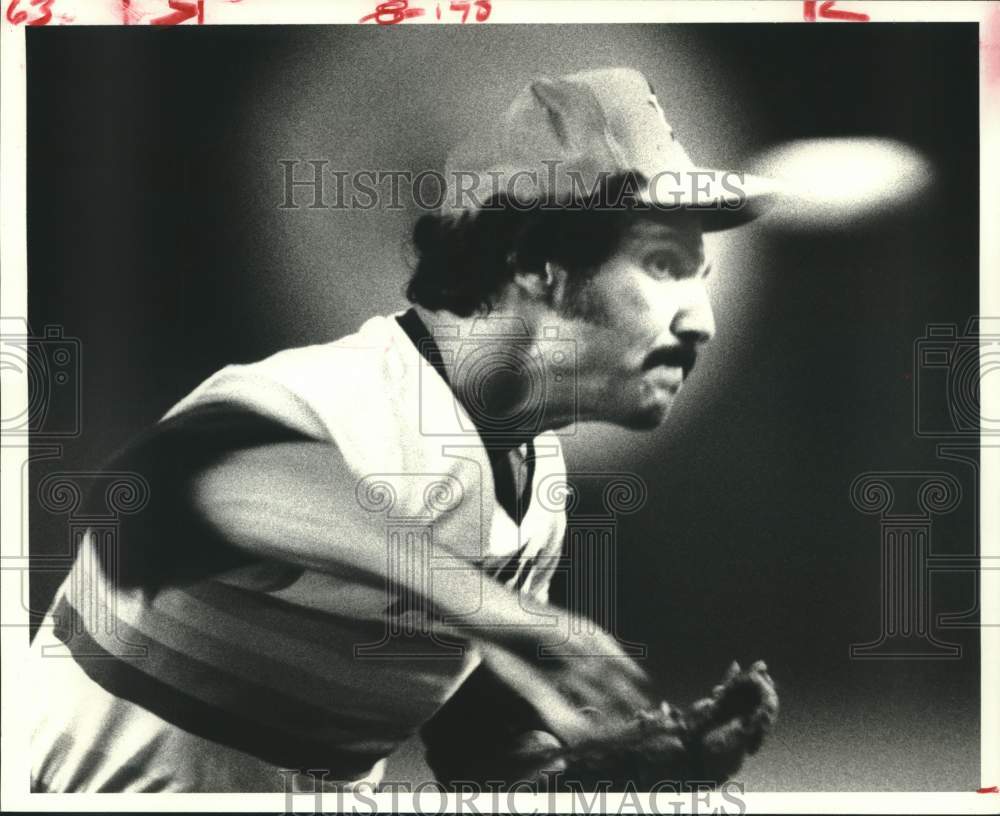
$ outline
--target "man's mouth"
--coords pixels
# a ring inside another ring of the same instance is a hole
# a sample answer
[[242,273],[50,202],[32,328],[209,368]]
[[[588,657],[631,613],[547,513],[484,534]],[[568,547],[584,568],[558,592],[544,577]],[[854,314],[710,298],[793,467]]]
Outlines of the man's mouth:
[[661,367],[682,369],[684,379],[686,379],[690,372],[694,368],[697,357],[697,350],[695,346],[687,345],[665,346],[659,347],[650,352],[645,359],[642,366],[643,371],[649,371]]

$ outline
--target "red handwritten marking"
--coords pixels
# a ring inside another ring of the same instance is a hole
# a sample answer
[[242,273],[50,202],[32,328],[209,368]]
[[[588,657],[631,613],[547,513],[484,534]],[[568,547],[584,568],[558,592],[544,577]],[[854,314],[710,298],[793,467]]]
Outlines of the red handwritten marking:
[[988,788],[981,788],[977,790],[977,793],[983,794],[987,794],[991,793],[1000,794],[1000,786],[993,786]]
[[980,42],[981,62],[983,66],[986,81],[991,87],[1000,84],[1000,6],[992,5],[986,19],[980,26]]
[[[826,0],[819,4],[818,17],[824,19],[830,19],[846,21],[863,22],[869,21],[869,15],[864,13],[842,10],[834,8],[836,0]],[[813,22],[817,20],[817,0],[803,0],[803,16],[806,21]]]
[[6,17],[9,22],[14,25],[17,25],[24,21],[28,16],[27,12],[22,11],[14,12],[15,7],[19,4],[19,0],[13,0],[8,6],[6,12]]
[[[410,18],[425,15],[425,9],[418,7],[410,7],[409,0],[387,0],[376,6],[375,11],[360,18],[359,23],[373,21],[379,25],[392,25],[400,23]],[[485,22],[489,17],[492,10],[492,0],[449,0],[449,11],[461,13],[461,23],[468,22],[472,8],[475,8],[475,22]],[[441,0],[439,0],[435,5],[435,16],[437,20],[442,20]]]
[[19,5],[20,0],[13,0],[9,4],[6,11],[6,17],[8,21],[14,25],[18,25],[26,21],[28,26],[40,26],[45,25],[52,19],[52,13],[50,8],[55,0],[30,0],[29,5],[41,12],[40,16],[34,19],[29,20],[29,16],[28,12],[21,10],[15,12],[15,8]]
[[379,4],[374,12],[360,18],[359,23],[363,23],[369,20],[373,20],[379,25],[390,25],[399,23],[406,19],[423,15],[425,10],[418,8],[409,9],[409,0],[389,0]]
[[474,4],[476,7],[476,14],[475,18],[477,22],[482,22],[489,18],[492,8],[490,0],[452,0],[449,8],[453,11],[462,11],[462,17],[461,22],[465,23],[468,18],[470,9]]
[[164,25],[169,26],[176,25],[192,17],[197,16],[197,24],[203,23],[204,15],[203,0],[168,0],[168,5],[174,12],[150,19],[150,25]]
[[142,13],[132,8],[131,0],[121,0],[122,22],[123,25],[133,25],[141,22],[142,17]]

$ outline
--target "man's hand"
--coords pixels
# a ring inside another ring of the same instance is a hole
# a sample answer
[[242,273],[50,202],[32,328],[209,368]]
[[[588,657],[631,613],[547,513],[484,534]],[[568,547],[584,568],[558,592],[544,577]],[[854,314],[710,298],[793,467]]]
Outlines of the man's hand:
[[[739,770],[746,756],[754,754],[778,715],[778,697],[764,662],[758,662],[745,672],[735,662],[709,696],[683,709],[665,703],[634,711],[624,728],[619,726],[611,732],[603,728],[605,713],[592,708],[577,713],[592,724],[591,736],[571,745],[560,742],[553,735],[536,730],[507,733],[495,728],[484,753],[474,744],[462,744],[460,737],[452,730],[448,751],[437,750],[435,771],[443,782],[459,779],[542,782],[544,775],[559,772],[563,783],[575,783],[586,789],[605,787],[618,791],[628,785],[646,791],[658,783],[719,785]],[[482,740],[481,730],[476,732],[475,740]]]
[[[641,668],[625,654],[611,636],[591,623],[565,610],[539,604],[523,596],[518,597],[501,588],[508,598],[496,598],[492,609],[492,622],[470,620],[458,628],[475,641],[487,666],[514,690],[533,705],[553,734],[557,735],[564,745],[573,745],[593,739],[614,740],[627,730],[634,712],[652,706],[647,690],[650,680]],[[600,709],[604,715],[597,723],[584,712],[589,709]]]
[[[663,701],[658,708],[638,711],[627,732],[614,742],[593,741],[566,749],[563,756],[568,766],[565,777],[596,785],[605,782],[617,786],[630,782],[642,790],[664,781],[720,784],[739,770],[746,756],[757,752],[765,735],[777,718],[778,699],[774,684],[763,661],[759,661],[743,672],[736,662],[731,665],[721,683],[714,687],[710,696],[697,701],[687,708],[676,708]],[[549,764],[553,758],[546,756],[540,760]]]

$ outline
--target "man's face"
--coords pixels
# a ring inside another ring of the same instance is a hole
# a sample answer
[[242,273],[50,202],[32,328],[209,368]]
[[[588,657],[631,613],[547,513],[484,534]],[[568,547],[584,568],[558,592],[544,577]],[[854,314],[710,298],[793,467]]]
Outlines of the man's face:
[[634,217],[616,253],[587,281],[569,286],[557,307],[576,343],[576,378],[579,418],[612,422],[634,429],[651,429],[662,423],[695,361],[698,349],[714,335],[714,320],[705,285],[706,272],[700,220],[691,213],[673,213],[650,217]]

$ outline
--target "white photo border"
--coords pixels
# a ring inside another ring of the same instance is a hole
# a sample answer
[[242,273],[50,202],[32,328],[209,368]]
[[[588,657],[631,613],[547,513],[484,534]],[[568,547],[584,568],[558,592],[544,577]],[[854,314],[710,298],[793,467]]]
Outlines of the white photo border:
[[[285,794],[30,794],[27,721],[19,701],[24,699],[27,612],[20,603],[21,585],[27,566],[27,508],[18,483],[28,454],[27,441],[7,438],[2,447],[2,530],[0,616],[2,623],[2,768],[0,784],[1,810],[105,812],[149,810],[185,812],[285,812]],[[0,21],[2,67],[2,115],[0,119],[0,163],[4,177],[0,192],[0,296],[4,316],[27,316],[25,20],[14,22],[22,8],[35,19],[46,9],[54,14],[49,24],[120,24],[101,0],[3,1],[5,15]],[[1000,203],[995,192],[1000,188],[1000,3],[858,0],[836,3],[839,10],[868,14],[871,22],[976,22],[980,32],[980,314],[1000,315]],[[781,23],[805,25],[801,0],[770,0],[766,2],[631,0],[492,0],[491,17],[481,25],[521,23],[669,23],[684,22]],[[848,812],[885,813],[1000,813],[1000,794],[969,793],[745,793],[746,812],[805,813]],[[376,0],[243,0],[203,0],[204,25],[265,24],[355,24],[375,9]],[[1000,636],[1000,625],[981,626],[981,787],[1000,786]],[[988,499],[1000,495],[1000,443],[981,447],[981,537],[983,558],[1000,559],[1000,503]],[[571,794],[544,795],[520,794],[501,802],[519,812],[572,812],[580,805]],[[981,574],[981,620],[1000,621],[1000,570],[982,569]],[[2,416],[17,416],[29,404],[27,376],[19,382],[5,379]],[[378,794],[353,803],[358,813],[372,813],[371,798],[383,812],[393,804],[402,812],[413,812],[413,795]],[[1000,417],[1000,377],[981,378],[981,417]],[[604,802],[609,810],[636,810],[634,796],[609,794]],[[699,812],[731,812],[732,803],[702,794]],[[657,802],[639,796],[640,812],[681,812]],[[461,24],[427,15],[406,21],[408,25]],[[463,806],[491,812],[485,795],[471,804],[467,795]],[[297,794],[294,805],[307,813],[311,799]],[[456,794],[447,799],[452,811],[462,804]],[[72,21],[56,13],[72,5]],[[828,19],[815,22],[825,25],[854,23]],[[350,811],[352,799],[346,795],[340,805]]]

